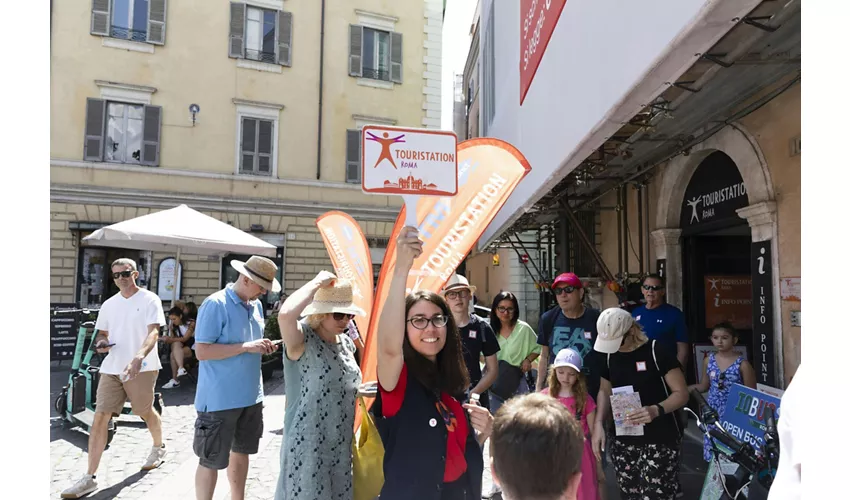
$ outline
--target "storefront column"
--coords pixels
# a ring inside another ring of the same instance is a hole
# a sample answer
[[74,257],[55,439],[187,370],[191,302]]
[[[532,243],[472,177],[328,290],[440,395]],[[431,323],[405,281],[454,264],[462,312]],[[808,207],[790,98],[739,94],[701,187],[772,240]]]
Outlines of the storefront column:
[[[753,254],[752,271],[754,287],[753,299],[754,321],[754,350],[755,368],[759,383],[768,383],[780,388],[784,387],[784,371],[782,309],[779,301],[780,291],[779,249],[777,245],[777,207],[775,202],[769,200],[756,203],[737,210],[737,214],[748,222],[751,229]],[[759,344],[764,339],[763,334],[771,336],[773,367],[773,380],[764,381],[758,361],[760,354]],[[759,329],[760,321],[759,312],[764,310],[762,300],[766,301],[769,305],[772,318],[768,319],[770,329]],[[769,282],[772,288],[768,291],[758,289],[758,282],[764,282],[766,272],[770,273]],[[769,252],[770,262],[762,262],[758,259]]]
[[677,228],[665,228],[652,231],[651,235],[655,251],[656,259],[665,261],[666,296],[667,302],[681,309],[683,308],[683,276],[682,247],[681,238],[682,230]]

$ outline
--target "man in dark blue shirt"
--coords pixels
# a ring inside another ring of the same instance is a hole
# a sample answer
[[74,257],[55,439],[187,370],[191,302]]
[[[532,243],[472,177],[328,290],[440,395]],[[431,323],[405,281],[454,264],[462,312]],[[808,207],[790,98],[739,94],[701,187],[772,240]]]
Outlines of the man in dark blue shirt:
[[664,278],[656,274],[648,274],[642,282],[642,292],[647,304],[636,308],[632,311],[632,315],[641,326],[649,339],[657,341],[658,345],[668,351],[671,355],[675,355],[683,367],[687,366],[689,351],[689,342],[684,313],[676,307],[665,302],[665,290],[666,284]]
[[536,386],[537,392],[545,387],[548,374],[548,365],[552,363],[558,352],[565,348],[572,348],[582,356],[588,392],[595,400],[599,387],[598,357],[593,348],[596,337],[596,322],[600,314],[598,310],[585,307],[583,301],[585,291],[581,280],[574,273],[563,273],[554,280],[552,287],[558,305],[544,313],[538,324],[538,344],[542,346],[538,364],[538,378]]

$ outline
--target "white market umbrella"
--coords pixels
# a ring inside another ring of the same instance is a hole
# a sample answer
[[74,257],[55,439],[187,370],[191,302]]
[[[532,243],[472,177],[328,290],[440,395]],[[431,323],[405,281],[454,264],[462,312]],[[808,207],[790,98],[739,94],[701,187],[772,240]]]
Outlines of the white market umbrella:
[[113,224],[99,229],[83,239],[86,243],[102,246],[176,253],[176,261],[174,269],[175,292],[172,299],[172,306],[177,297],[177,281],[181,250],[204,255],[223,255],[227,253],[238,253],[276,257],[276,247],[246,232],[197,211],[184,204],[177,207]]

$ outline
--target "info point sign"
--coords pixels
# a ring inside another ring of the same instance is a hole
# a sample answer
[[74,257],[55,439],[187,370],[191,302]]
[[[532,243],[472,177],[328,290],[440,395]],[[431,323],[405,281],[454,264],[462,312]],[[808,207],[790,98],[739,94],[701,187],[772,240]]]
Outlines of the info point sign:
[[457,172],[457,137],[453,132],[427,129],[417,129],[368,125],[362,128],[362,155],[361,159],[362,177],[362,190],[367,193],[384,194],[396,194],[408,196],[453,196],[457,194],[458,187]]

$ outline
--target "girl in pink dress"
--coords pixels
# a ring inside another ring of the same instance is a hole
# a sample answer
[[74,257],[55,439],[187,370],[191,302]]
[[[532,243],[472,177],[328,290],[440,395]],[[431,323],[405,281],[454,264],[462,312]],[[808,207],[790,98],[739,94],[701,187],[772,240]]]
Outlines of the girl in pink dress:
[[565,348],[558,352],[553,364],[549,367],[548,382],[548,388],[541,391],[556,398],[570,410],[581,423],[585,435],[584,450],[582,460],[582,476],[576,500],[596,500],[600,498],[599,490],[600,486],[597,479],[597,461],[592,449],[591,429],[587,422],[595,422],[596,405],[593,398],[588,395],[586,382],[584,376],[581,372],[582,364],[582,359],[578,352],[569,348]]

